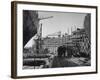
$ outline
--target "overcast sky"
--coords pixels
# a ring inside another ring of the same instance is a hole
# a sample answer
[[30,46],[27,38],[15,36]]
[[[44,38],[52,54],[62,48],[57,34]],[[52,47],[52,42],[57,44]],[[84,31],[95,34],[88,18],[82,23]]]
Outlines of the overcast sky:
[[42,17],[46,17],[53,16],[53,18],[45,19],[40,21],[41,24],[42,22],[42,36],[44,37],[48,35],[49,34],[50,34],[61,31],[62,33],[66,33],[71,34],[71,30],[74,31],[75,29],[75,25],[77,29],[78,28],[83,28],[84,20],[84,19],[86,15],[86,13],[76,13],[62,12],[50,12],[40,11],[38,12],[39,14],[40,19]]

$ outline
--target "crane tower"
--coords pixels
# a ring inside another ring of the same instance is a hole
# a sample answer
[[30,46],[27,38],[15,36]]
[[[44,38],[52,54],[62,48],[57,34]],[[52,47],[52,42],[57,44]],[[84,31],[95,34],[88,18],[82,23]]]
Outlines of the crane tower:
[[[36,50],[37,48],[37,53],[41,53],[42,46],[40,45],[42,45],[41,40],[42,42],[42,22],[38,27],[37,32],[38,40],[37,38],[36,45],[37,43]],[[41,20],[50,19],[48,18],[53,18],[53,16],[48,16],[50,17],[45,17],[37,19],[39,20],[40,23]]]

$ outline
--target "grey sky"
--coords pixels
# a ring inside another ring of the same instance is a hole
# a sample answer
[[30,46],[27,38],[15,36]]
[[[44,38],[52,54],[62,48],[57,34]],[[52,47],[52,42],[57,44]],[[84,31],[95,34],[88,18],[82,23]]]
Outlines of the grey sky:
[[39,17],[44,17],[53,16],[53,18],[45,19],[40,21],[41,24],[42,22],[42,36],[45,37],[46,35],[61,31],[62,33],[66,33],[65,32],[70,34],[72,29],[73,32],[75,29],[75,25],[77,29],[78,28],[83,28],[84,20],[84,19],[86,15],[86,13],[73,13],[65,12],[67,13],[63,12],[51,12],[39,11],[38,14],[39,12]]

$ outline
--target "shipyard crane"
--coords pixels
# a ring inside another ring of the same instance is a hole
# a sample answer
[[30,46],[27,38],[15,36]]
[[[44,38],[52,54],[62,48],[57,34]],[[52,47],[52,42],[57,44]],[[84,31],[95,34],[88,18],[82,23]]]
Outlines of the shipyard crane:
[[[41,44],[42,44],[41,40],[42,42],[42,24],[41,22],[40,25],[38,27],[37,32],[37,36],[38,38],[36,42],[37,46],[37,53],[40,53],[42,48]],[[53,18],[53,16],[48,16],[50,17],[43,17],[38,19],[40,23],[41,19],[42,20],[49,19],[49,18]]]
[[[38,26],[37,33],[39,38],[42,38],[42,23]],[[50,16],[46,17],[38,18],[39,22],[42,20],[49,19],[49,18],[53,18],[53,16]]]

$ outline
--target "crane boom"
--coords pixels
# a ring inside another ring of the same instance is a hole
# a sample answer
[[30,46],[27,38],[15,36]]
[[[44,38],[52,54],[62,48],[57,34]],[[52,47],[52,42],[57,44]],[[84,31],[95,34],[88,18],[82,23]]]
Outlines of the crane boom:
[[39,18],[39,20],[47,19],[52,18],[54,17],[52,16],[47,17]]

